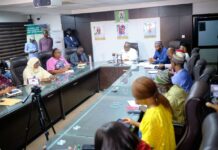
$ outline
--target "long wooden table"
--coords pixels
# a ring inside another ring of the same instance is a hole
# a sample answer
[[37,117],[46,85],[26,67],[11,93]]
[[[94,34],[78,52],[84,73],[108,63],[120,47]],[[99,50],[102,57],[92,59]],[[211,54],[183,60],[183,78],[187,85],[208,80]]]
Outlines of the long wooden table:
[[[96,63],[92,66],[88,66],[82,69],[75,69],[75,74],[65,74],[57,76],[58,80],[54,82],[42,86],[42,97],[53,123],[65,118],[65,115],[71,111],[76,107],[83,102],[89,97],[99,91],[107,88],[129,68],[129,66],[121,65],[117,66],[112,64],[102,63]],[[37,108],[31,105],[31,98],[29,98],[26,103],[19,103],[13,106],[0,106],[0,150],[9,150],[20,149],[24,146],[25,142],[26,129],[29,115],[30,109],[32,110],[32,114],[30,133],[29,132],[28,142],[30,142],[42,133],[39,122]],[[31,86],[22,86],[23,95],[17,97],[15,98],[25,99],[31,90]]]

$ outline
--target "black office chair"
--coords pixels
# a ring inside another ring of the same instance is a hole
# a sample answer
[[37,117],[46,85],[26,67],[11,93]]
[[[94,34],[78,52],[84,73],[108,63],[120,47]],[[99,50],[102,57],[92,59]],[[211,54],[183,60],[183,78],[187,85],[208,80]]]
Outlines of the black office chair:
[[187,63],[187,67],[188,71],[192,78],[194,78],[193,72],[195,71],[193,71],[197,61],[200,59],[200,55],[197,53],[193,53],[195,54],[192,54],[190,59]]
[[207,61],[203,59],[199,59],[196,63],[195,68],[194,66],[193,73],[194,79],[195,81],[199,80],[199,79],[203,72],[207,64]]
[[186,120],[185,121],[185,130],[183,135],[177,145],[177,150],[195,150],[199,149],[200,144],[201,140],[201,125],[205,116],[207,116],[204,114],[205,104],[205,99],[207,95],[209,90],[209,86],[206,82],[202,81],[196,81],[192,87],[188,97],[185,103],[185,116]]
[[196,47],[197,48],[193,48],[191,52],[191,55],[196,53],[199,54],[200,48]]
[[202,129],[202,140],[200,148],[200,150],[217,150],[218,148],[218,113],[212,113],[208,115],[203,122]]
[[126,43],[130,44],[130,47],[136,50],[138,55],[138,59],[140,55],[139,52],[138,43],[134,43],[128,42]]
[[170,41],[169,43],[169,47],[172,47],[176,49],[180,49],[179,48],[181,44],[181,41]]
[[43,68],[46,69],[46,63],[48,59],[52,56],[52,51],[47,51],[43,52],[40,52],[38,56],[39,59]]
[[209,66],[207,66],[204,70],[202,74],[199,78],[199,80],[205,81],[206,82],[210,82],[210,81],[216,73],[216,68]]
[[74,54],[72,53],[76,52],[77,49],[66,49],[65,52],[65,57],[68,62],[70,62],[70,58],[71,54]]
[[16,86],[23,85],[23,72],[25,68],[27,65],[27,61],[28,61],[26,57],[24,56],[20,56],[22,57],[18,57],[12,58],[10,60],[10,68],[12,76],[12,79],[14,83]]

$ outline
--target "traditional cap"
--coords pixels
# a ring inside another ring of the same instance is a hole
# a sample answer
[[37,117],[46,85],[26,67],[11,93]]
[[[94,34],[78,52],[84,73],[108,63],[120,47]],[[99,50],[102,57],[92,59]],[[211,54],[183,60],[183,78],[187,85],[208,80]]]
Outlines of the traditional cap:
[[172,83],[171,82],[171,78],[170,80],[169,74],[167,70],[163,71],[159,71],[156,76],[154,80],[154,81],[156,84],[160,84],[164,85]]
[[172,62],[176,63],[177,64],[184,64],[185,60],[185,54],[180,52],[176,52],[173,56],[172,58]]

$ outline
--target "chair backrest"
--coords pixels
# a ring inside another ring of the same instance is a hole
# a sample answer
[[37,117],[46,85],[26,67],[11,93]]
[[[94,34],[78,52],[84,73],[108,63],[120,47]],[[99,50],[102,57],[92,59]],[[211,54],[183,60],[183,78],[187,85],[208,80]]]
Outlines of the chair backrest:
[[191,52],[191,54],[198,53],[199,55],[200,48],[196,47],[197,48],[193,48]]
[[194,79],[195,81],[199,80],[199,79],[205,68],[207,64],[207,61],[203,59],[199,59],[196,63],[195,68],[194,66],[193,73]]
[[170,41],[169,43],[169,47],[172,47],[176,49],[180,49],[179,48],[181,44],[181,41]]
[[200,77],[199,76],[199,80],[206,81],[204,82],[209,82],[216,73],[216,68],[209,66],[207,66],[204,70]]
[[45,52],[40,52],[38,56],[39,59],[43,68],[46,69],[46,63],[48,59],[52,56],[52,51],[43,51]]
[[139,59],[140,54],[139,56],[139,52],[138,43],[136,43],[126,42],[129,43],[131,48],[135,49],[137,51],[138,57]]
[[27,60],[28,61],[26,57],[24,56],[20,56],[22,57],[18,57],[12,58],[10,60],[10,68],[12,76],[12,79],[15,85],[20,86],[18,85],[23,85],[23,72],[27,64]]
[[198,149],[200,144],[201,138],[201,124],[203,120],[204,116],[203,114],[203,110],[205,107],[205,96],[209,91],[209,86],[206,82],[202,81],[196,81],[192,87],[188,97],[185,103],[185,118],[186,116],[185,124],[186,126],[184,134],[177,145],[177,150],[191,150]]
[[192,77],[193,78],[194,78],[193,74],[193,70],[197,61],[200,59],[200,55],[197,53],[195,53],[191,55],[191,57],[187,63],[187,68],[189,73]]
[[74,53],[77,49],[66,49],[65,52],[65,57],[68,62],[70,62],[70,55]]
[[218,113],[212,113],[208,115],[203,122],[202,129],[202,140],[200,148],[200,150],[217,150],[218,148]]

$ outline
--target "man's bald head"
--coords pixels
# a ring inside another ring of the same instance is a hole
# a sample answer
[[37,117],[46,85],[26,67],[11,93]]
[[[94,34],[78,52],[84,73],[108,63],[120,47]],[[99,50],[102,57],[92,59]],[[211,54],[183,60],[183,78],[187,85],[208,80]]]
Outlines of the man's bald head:
[[125,42],[124,46],[124,50],[127,51],[131,50],[130,49],[130,44],[127,42]]

